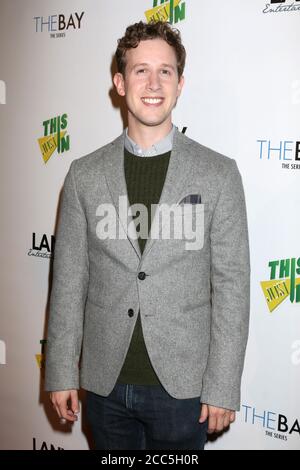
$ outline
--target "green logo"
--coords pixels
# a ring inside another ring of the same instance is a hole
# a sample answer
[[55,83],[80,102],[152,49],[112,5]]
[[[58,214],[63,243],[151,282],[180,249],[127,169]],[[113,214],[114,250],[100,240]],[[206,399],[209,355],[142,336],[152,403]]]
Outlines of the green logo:
[[179,0],[153,0],[153,7],[145,12],[145,15],[148,23],[152,21],[164,21],[168,22],[172,24],[184,20],[186,15],[186,2]]
[[70,148],[70,137],[67,133],[67,114],[63,114],[62,116],[58,116],[47,120],[43,122],[44,132],[43,137],[39,138],[38,141],[44,162],[47,163],[51,156],[56,149],[59,154],[69,150]]
[[261,286],[270,312],[274,310],[289,296],[291,303],[300,303],[300,277],[296,277],[300,274],[300,259],[293,258],[291,259],[287,259],[270,261],[268,265],[270,269],[270,280],[261,282]]

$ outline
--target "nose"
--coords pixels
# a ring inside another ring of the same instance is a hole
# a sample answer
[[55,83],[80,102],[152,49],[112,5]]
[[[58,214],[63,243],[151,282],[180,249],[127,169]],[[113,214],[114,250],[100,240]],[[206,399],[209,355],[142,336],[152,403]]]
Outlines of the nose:
[[149,74],[147,88],[152,91],[158,91],[161,87],[160,79],[159,74],[153,71]]

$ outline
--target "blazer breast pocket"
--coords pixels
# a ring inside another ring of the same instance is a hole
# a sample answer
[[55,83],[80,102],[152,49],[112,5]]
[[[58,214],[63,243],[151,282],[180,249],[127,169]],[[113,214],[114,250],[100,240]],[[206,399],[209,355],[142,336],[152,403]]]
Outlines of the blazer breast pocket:
[[[198,202],[186,202],[188,200],[185,196],[184,201],[179,204],[180,210],[176,211],[174,218],[174,238],[181,239],[184,243],[184,249],[189,250],[199,250],[203,248],[204,243],[205,221],[205,204]],[[189,200],[195,201],[196,197]]]

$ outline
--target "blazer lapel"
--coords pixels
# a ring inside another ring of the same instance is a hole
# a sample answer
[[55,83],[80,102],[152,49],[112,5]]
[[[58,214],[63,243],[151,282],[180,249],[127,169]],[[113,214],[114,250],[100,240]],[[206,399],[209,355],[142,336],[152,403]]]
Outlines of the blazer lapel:
[[[171,205],[176,203],[185,190],[193,173],[192,169],[194,160],[194,156],[190,154],[186,137],[176,129],[174,136],[173,145],[165,181],[158,205],[164,204]],[[147,255],[155,242],[157,238],[152,238],[150,233],[145,245],[145,247],[142,255],[142,259]],[[155,227],[158,227],[158,232],[160,237],[162,227],[158,225],[159,223],[159,211],[156,210],[151,226],[154,233],[156,233]]]
[[[117,212],[120,221],[130,243],[139,259],[141,258],[141,254],[134,222],[130,212],[128,210],[130,206],[127,189],[124,168],[124,143],[125,133],[123,132],[120,136],[111,143],[104,157],[105,161],[104,166],[105,175],[109,191]],[[135,232],[134,238],[131,238],[128,233],[127,226],[127,221],[126,214],[120,214],[119,201],[119,196],[123,196],[127,209],[129,213],[128,218],[128,224],[130,223],[133,228],[133,232]]]

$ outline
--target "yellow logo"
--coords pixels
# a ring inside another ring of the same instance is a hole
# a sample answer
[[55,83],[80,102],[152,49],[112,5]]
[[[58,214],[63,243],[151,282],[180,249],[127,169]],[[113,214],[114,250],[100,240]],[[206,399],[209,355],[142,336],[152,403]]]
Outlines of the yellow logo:
[[37,363],[38,367],[41,369],[45,368],[44,367],[44,365],[45,359],[44,354],[36,354],[35,356]]
[[[56,135],[49,135],[51,136],[42,137],[38,139],[38,141],[42,155],[44,162],[47,163],[47,162],[51,156],[58,147],[58,136]],[[60,141],[65,136],[66,132],[67,131],[61,131],[60,134]]]
[[[290,295],[291,279],[287,279],[285,280],[281,280],[263,281],[260,283],[263,290],[264,295],[266,299],[269,310],[271,312],[283,302]],[[300,286],[300,278],[295,279],[295,286]]]
[[36,361],[39,368],[42,372],[44,372],[45,362],[45,345],[47,341],[48,340],[43,339],[41,341],[40,339],[41,349],[41,353],[37,354],[35,354]]

